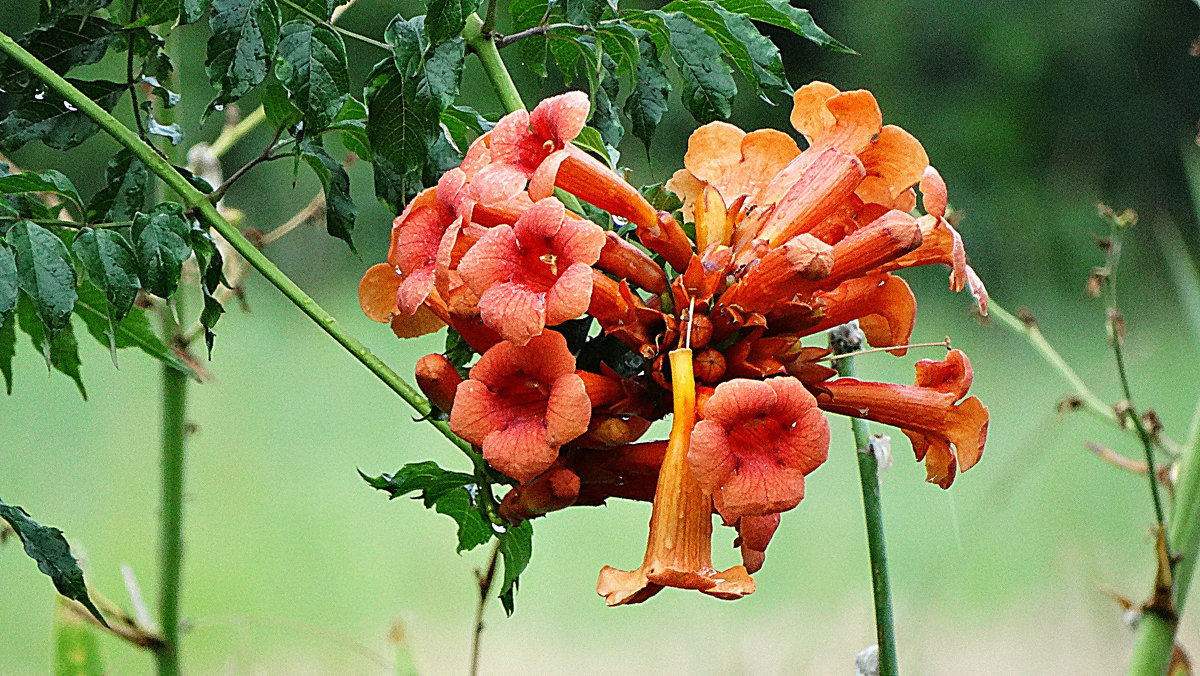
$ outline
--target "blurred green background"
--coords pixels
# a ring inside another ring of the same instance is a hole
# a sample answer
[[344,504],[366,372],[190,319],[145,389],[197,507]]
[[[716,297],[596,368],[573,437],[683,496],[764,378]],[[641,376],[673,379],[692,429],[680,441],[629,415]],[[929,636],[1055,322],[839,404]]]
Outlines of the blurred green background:
[[[818,24],[861,54],[829,54],[777,32],[794,85],[816,78],[877,93],[886,119],[915,133],[948,183],[972,262],[1001,305],[1032,308],[1050,339],[1106,401],[1120,398],[1104,335],[1102,305],[1082,294],[1086,275],[1103,260],[1088,234],[1106,232],[1095,203],[1134,208],[1143,218],[1127,240],[1121,280],[1134,392],[1140,406],[1153,406],[1175,438],[1183,438],[1197,397],[1197,335],[1184,316],[1155,232],[1176,227],[1193,246],[1199,239],[1185,169],[1200,117],[1200,63],[1187,52],[1200,32],[1200,12],[1190,2],[964,2],[852,0],[809,4]],[[461,468],[462,457],[259,277],[246,283],[250,313],[233,310],[219,325],[210,383],[193,388],[186,502],[185,663],[192,674],[390,674],[389,628],[401,620],[421,674],[463,673],[467,667],[476,592],[474,573],[487,552],[453,553],[453,522],[408,500],[390,502],[363,484],[355,469],[378,473],[424,458]],[[1152,513],[1143,478],[1112,470],[1083,449],[1088,438],[1137,456],[1133,440],[1082,416],[1054,412],[1068,387],[1017,335],[970,318],[968,297],[948,293],[943,269],[906,274],[922,303],[914,341],[951,337],[976,366],[974,391],[992,410],[984,460],[946,492],[926,483],[906,441],[896,433],[894,468],[882,477],[901,657],[907,673],[1119,673],[1133,640],[1106,588],[1137,599],[1150,590]],[[509,620],[494,603],[486,615],[484,674],[571,673],[753,674],[850,673],[854,654],[874,641],[860,496],[848,423],[838,419],[829,462],[811,477],[803,504],[784,518],[753,596],[733,604],[670,589],[642,606],[607,610],[593,589],[599,567],[640,562],[649,510],[638,503],[574,509],[537,521],[533,559]],[[94,588],[124,603],[120,564],[131,563],[149,599],[154,599],[157,495],[157,368],[139,354],[124,353],[115,372],[102,348],[82,343],[89,402],[27,347],[18,352],[15,393],[0,400],[0,496],[65,531],[85,557]],[[402,342],[358,311],[355,286],[364,268],[384,258],[390,217],[372,196],[370,167],[352,167],[362,261],[315,227],[292,234],[268,252],[281,267],[403,374],[440,344],[440,336]],[[45,673],[51,663],[52,588],[14,543],[0,548],[0,675]],[[270,229],[306,204],[319,187],[305,171],[294,185],[286,162],[260,167],[230,193],[227,203],[247,213],[243,226]],[[220,119],[199,126],[199,112],[211,95],[202,67],[206,27],[175,33],[185,97],[181,115],[190,142],[216,137]],[[647,161],[636,139],[621,149],[638,183],[660,182],[679,166],[693,123],[674,103]],[[60,167],[88,194],[96,189],[115,144],[98,137],[62,157],[30,145],[10,158],[25,168]],[[414,3],[360,0],[341,23],[377,37],[396,12],[415,13]],[[743,93],[734,120],[743,127],[785,127],[789,106],[770,107]],[[107,637],[102,642],[112,674],[148,673],[150,657]],[[860,358],[859,373],[872,379],[911,382],[913,359]],[[500,106],[474,65],[461,100],[486,112]],[[36,1],[6,0],[3,30],[17,34],[32,24]],[[526,101],[564,90],[561,80],[535,81],[507,54]],[[226,172],[256,156],[268,139],[265,129],[226,156]],[[357,82],[381,54],[350,41]],[[1196,656],[1198,612],[1186,613],[1180,640]],[[736,561],[728,530],[717,532],[718,565]]]

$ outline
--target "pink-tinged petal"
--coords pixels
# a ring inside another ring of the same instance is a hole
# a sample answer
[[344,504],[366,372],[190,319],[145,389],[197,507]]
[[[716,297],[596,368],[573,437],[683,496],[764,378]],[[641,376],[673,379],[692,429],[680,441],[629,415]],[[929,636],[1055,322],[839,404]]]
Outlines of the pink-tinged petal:
[[537,105],[529,117],[529,122],[535,135],[543,139],[555,140],[560,145],[573,140],[583,130],[590,108],[590,103],[587,94],[579,91],[573,91],[545,99]]
[[482,444],[487,435],[504,422],[501,407],[496,398],[485,383],[477,380],[466,380],[459,385],[454,399],[449,421],[449,426],[455,434],[476,445]]
[[581,436],[587,432],[592,408],[582,378],[573,372],[562,376],[553,381],[547,404],[545,438],[548,443],[560,446]]
[[491,153],[488,145],[490,142],[490,132],[482,135],[473,141],[467,151],[459,167],[466,174],[468,178],[473,178],[478,171],[491,162]]
[[707,401],[701,414],[705,420],[711,420],[721,425],[726,426],[739,423],[744,420],[762,415],[773,409],[777,401],[777,394],[771,386],[764,382],[740,379],[719,384],[714,395]]
[[565,337],[556,331],[546,331],[531,340],[523,350],[513,349],[512,362],[516,368],[543,383],[549,384],[566,375],[575,373],[576,362],[567,345]]
[[735,520],[749,516],[764,515],[789,510],[797,506],[804,496],[804,474],[798,470],[780,467],[766,459],[755,457],[744,460],[734,471],[721,489],[722,501],[720,514],[727,520]]
[[566,219],[555,235],[551,246],[558,254],[562,258],[573,263],[581,263],[590,266],[596,263],[599,259],[606,242],[606,233],[600,226],[590,221],[581,219]]
[[520,216],[513,229],[522,249],[530,250],[536,247],[544,247],[558,232],[566,218],[564,205],[557,198],[549,197],[538,201]]
[[409,315],[414,314],[421,305],[428,297],[434,286],[434,270],[430,267],[418,270],[406,276],[399,286],[397,292],[397,304],[400,310]]
[[398,227],[395,250],[396,254],[396,264],[403,273],[410,274],[433,263],[437,247],[446,228],[452,220],[449,210],[440,209],[434,206],[426,206],[413,211]]
[[511,226],[501,225],[490,229],[468,250],[459,263],[457,270],[467,284],[477,295],[482,295],[491,285],[511,280],[520,262],[520,252],[516,235]]
[[531,199],[536,200],[547,198],[553,195],[558,171],[563,162],[570,157],[570,151],[564,149],[553,152],[540,163],[530,179],[528,187],[528,193]]
[[480,296],[479,307],[481,317],[485,325],[496,331],[505,339],[519,346],[525,345],[534,337],[542,333],[545,323],[545,294],[539,294],[522,285],[510,282],[502,282],[491,286]]
[[519,370],[519,366],[515,362],[520,351],[510,342],[500,342],[487,350],[470,370],[469,376],[471,380],[483,383],[490,389],[497,389],[511,376]]
[[584,263],[572,263],[551,287],[546,297],[546,314],[545,323],[552,326],[583,315],[587,310],[591,301],[593,278],[591,267]]
[[515,424],[504,429],[495,431],[487,435],[482,445],[484,459],[499,471],[523,483],[531,480],[539,475],[552,465],[557,457],[557,447],[548,444],[545,437],[546,429],[536,421],[527,421]]
[[922,195],[922,203],[926,213],[940,219],[945,217],[948,203],[948,192],[946,184],[935,168],[927,165],[920,180],[920,188]]
[[760,570],[765,560],[765,551],[781,520],[781,514],[772,514],[763,516],[745,516],[740,519],[737,525],[739,536],[736,546],[740,546],[744,565],[750,574]]
[[498,204],[515,197],[524,189],[529,175],[519,167],[513,164],[503,163],[492,163],[482,168],[468,186],[470,194],[481,203],[485,205]]
[[711,420],[700,420],[693,429],[688,459],[693,475],[702,486],[723,486],[737,464],[737,459],[730,444],[727,432],[721,424]]

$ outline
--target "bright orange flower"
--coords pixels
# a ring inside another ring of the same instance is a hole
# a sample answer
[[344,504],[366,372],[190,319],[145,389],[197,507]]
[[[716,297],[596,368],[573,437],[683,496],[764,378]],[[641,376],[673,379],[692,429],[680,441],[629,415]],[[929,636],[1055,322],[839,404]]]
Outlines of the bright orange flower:
[[979,461],[986,438],[988,423],[988,410],[976,396],[965,397],[972,380],[971,364],[960,350],[951,350],[944,361],[922,360],[916,363],[916,386],[858,381],[853,378],[841,378],[822,383],[824,393],[816,397],[822,409],[875,421],[899,427],[911,441],[917,458],[925,461],[929,481],[947,489],[954,480],[957,468],[965,472]]
[[762,381],[738,379],[719,384],[702,411],[703,418],[693,431],[688,460],[697,481],[713,495],[716,508],[727,521],[732,523],[745,516],[765,516],[794,508],[804,496],[804,477],[823,463],[827,456],[830,428],[814,397],[793,377],[778,377]]
[[471,369],[470,379],[459,385],[450,414],[450,428],[458,435],[482,448],[484,457],[492,466],[519,481],[529,481],[544,471],[555,461],[560,446],[586,433],[591,407],[583,381],[575,372],[575,362],[561,333],[548,331],[530,340],[522,347],[505,340],[489,349]]
[[541,333],[546,325],[555,325],[583,314],[591,302],[593,273],[591,267],[599,258],[605,242],[605,232],[593,222],[566,218],[564,205],[555,198],[549,197],[539,201],[521,215],[514,226],[502,225],[491,228],[466,252],[458,266],[458,273],[479,297],[479,309],[484,323],[515,344],[522,345]]

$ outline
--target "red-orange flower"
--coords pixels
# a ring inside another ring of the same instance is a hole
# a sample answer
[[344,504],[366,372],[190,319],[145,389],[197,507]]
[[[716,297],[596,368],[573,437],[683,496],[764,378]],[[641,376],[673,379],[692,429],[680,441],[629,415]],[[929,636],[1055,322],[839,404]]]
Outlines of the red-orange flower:
[[583,381],[575,372],[575,362],[561,334],[549,330],[520,347],[506,340],[490,348],[470,370],[470,379],[459,385],[450,415],[450,428],[458,435],[482,448],[484,458],[496,469],[522,482],[529,481],[547,469],[557,458],[559,447],[587,432],[591,407]]
[[490,229],[466,252],[458,266],[458,273],[479,297],[479,310],[485,324],[516,345],[523,345],[542,332],[546,325],[555,325],[583,314],[591,302],[593,272],[590,266],[598,260],[605,241],[604,231],[593,222],[567,218],[564,205],[551,196],[540,201],[521,215],[514,226],[500,225]]
[[697,481],[707,490],[712,492],[717,509],[727,521],[733,522],[745,516],[763,516],[788,510],[796,506],[804,496],[804,477],[823,463],[827,456],[830,432],[828,424],[812,395],[793,377],[780,377],[761,381],[738,379],[720,384],[703,409],[703,418],[694,429],[688,459]]
[[822,383],[823,393],[818,394],[818,402],[824,410],[867,419],[899,427],[911,441],[917,458],[926,464],[928,481],[948,489],[958,470],[967,471],[979,461],[986,438],[989,417],[987,409],[976,396],[965,397],[972,381],[971,365],[964,352],[951,350],[944,361],[922,360],[916,363],[916,386],[860,381],[853,378],[841,378]]
[[398,290],[398,306],[406,314],[414,314],[429,295],[434,286],[436,261],[439,247],[454,219],[453,209],[438,199],[437,188],[430,188],[420,193],[394,221],[389,261],[402,273],[404,279]]
[[563,152],[569,142],[577,136],[583,128],[590,108],[590,101],[585,93],[576,91],[548,98],[537,105],[532,113],[519,110],[504,116],[479,144],[486,148],[486,154],[481,148],[474,148],[479,162],[487,162],[471,180],[471,194],[484,204],[493,204],[515,196],[525,188],[527,182],[547,158],[554,154]]

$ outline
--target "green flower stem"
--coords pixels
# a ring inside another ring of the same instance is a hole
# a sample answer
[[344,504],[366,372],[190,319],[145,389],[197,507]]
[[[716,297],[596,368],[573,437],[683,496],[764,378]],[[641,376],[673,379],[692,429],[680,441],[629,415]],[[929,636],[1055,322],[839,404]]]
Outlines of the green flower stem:
[[500,55],[492,34],[483,32],[483,20],[474,12],[468,18],[462,34],[468,49],[477,55],[505,110],[509,112],[526,109],[522,99]]
[[[864,420],[852,417],[851,422],[857,451],[856,453],[864,507],[871,572],[878,648],[880,676],[895,676],[899,674],[891,596],[881,502],[878,460],[872,448],[869,424]],[[844,357],[833,362],[842,377],[855,377],[854,357]]]
[[[188,384],[186,375],[165,365],[162,370],[161,453],[160,557],[159,610],[164,645],[155,651],[158,676],[175,676],[179,675],[179,638],[181,578],[183,553],[182,532],[186,423],[185,416]],[[167,330],[173,333],[178,331],[173,320],[168,315],[166,323],[172,327]]]
[[[453,433],[446,422],[428,417],[433,409],[421,393],[383,362],[278,268],[218,212],[207,196],[194,187],[164,159],[113,116],[44,64],[4,33],[0,33],[0,50],[27,69],[82,112],[90,117],[107,133],[142,161],[146,166],[163,180],[202,221],[223,236],[240,255],[303,312],[378,378],[471,459],[478,475],[483,477],[487,465],[470,444]],[[492,508],[490,492],[484,502]]]
[[306,8],[290,0],[279,0],[284,4],[290,7],[315,23],[327,26],[331,29],[353,39],[376,47],[391,52],[394,48],[388,44],[335,25],[331,22],[325,20],[314,14]]
[[[1182,461],[1176,486],[1175,505],[1167,530],[1172,553],[1177,559],[1173,569],[1174,598],[1176,614],[1182,612],[1200,551],[1200,445],[1192,447]],[[1158,676],[1165,672],[1171,656],[1178,623],[1177,615],[1169,617],[1159,613],[1148,612],[1143,614],[1137,633],[1136,645],[1128,673],[1135,676],[1150,675]]]
[[1045,360],[1052,366],[1070,383],[1083,407],[1094,415],[1116,426],[1120,426],[1120,422],[1111,406],[1104,403],[1083,381],[1056,350],[1047,341],[1036,324],[1027,324],[1011,314],[992,300],[988,300],[988,317],[995,317],[1012,329],[1026,336],[1031,344]]

